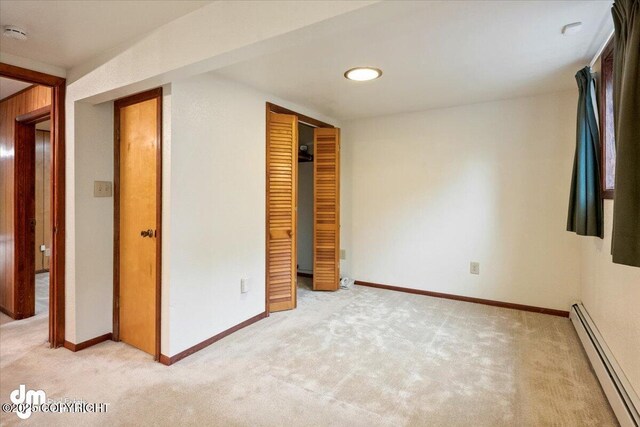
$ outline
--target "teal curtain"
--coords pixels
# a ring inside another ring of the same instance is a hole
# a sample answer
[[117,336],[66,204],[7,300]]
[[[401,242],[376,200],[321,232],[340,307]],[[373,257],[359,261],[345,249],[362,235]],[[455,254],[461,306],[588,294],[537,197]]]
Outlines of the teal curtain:
[[613,262],[627,265],[640,267],[640,0],[616,0],[612,9],[615,30],[614,41],[615,45],[614,58],[614,112],[616,151],[615,193],[612,244]]
[[600,147],[595,102],[595,83],[589,67],[585,67],[576,74],[579,93],[577,117],[576,146],[573,169],[567,226],[567,230],[585,236],[595,236],[603,238],[603,202],[601,197],[600,164]]

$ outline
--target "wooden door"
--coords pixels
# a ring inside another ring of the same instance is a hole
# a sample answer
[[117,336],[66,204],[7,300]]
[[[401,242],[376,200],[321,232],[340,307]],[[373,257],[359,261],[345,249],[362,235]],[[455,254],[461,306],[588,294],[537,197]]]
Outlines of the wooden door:
[[159,237],[160,215],[160,189],[161,93],[157,90],[116,101],[115,107],[116,130],[116,241],[117,251],[116,258],[117,276],[114,317],[114,338],[125,342],[159,358],[159,310],[160,246]]
[[315,128],[314,133],[314,251],[313,284],[313,290],[338,290],[340,277],[339,269],[340,205],[339,185],[340,159],[340,130],[336,128]]
[[266,219],[267,223],[266,250],[267,254],[266,265],[267,297],[268,307],[271,312],[296,308],[296,256],[297,164],[298,142],[298,118],[294,115],[267,112],[267,182]]

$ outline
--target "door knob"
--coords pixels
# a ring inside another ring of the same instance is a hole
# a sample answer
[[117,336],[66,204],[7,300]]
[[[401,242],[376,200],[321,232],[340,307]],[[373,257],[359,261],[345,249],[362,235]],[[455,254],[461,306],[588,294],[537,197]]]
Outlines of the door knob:
[[142,237],[153,237],[154,235],[154,230],[150,229],[146,230],[144,230],[140,233]]

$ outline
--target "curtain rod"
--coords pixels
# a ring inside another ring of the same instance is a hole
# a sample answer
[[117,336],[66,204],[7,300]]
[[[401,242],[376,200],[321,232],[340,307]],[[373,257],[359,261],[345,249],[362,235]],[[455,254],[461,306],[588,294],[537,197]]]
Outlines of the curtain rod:
[[600,48],[599,48],[589,65],[591,69],[595,63],[601,55],[604,50],[612,38],[614,34],[614,30],[612,30],[607,38]]

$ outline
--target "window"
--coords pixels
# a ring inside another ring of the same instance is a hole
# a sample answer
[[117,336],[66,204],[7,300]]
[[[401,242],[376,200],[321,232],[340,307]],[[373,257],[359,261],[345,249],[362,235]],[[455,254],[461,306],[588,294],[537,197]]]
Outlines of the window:
[[599,104],[600,126],[600,141],[602,152],[602,169],[601,174],[603,198],[612,199],[614,195],[615,173],[615,167],[616,157],[615,144],[613,92],[614,87],[613,78],[613,73],[614,69],[613,62],[614,56],[613,39],[603,51],[601,58],[601,63]]

